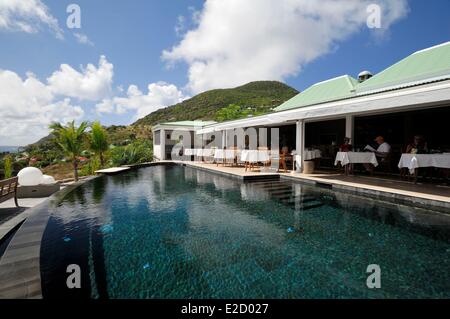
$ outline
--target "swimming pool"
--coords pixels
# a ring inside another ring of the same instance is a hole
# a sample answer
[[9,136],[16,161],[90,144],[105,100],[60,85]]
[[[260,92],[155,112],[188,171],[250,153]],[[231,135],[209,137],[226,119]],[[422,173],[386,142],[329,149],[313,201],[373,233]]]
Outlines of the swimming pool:
[[[52,211],[42,240],[41,253],[41,276],[44,297],[130,298],[450,298],[450,216],[436,212],[382,202],[290,181],[264,181],[246,183],[187,167],[165,165],[138,169],[114,176],[103,176],[88,182],[68,194]],[[78,264],[81,269],[82,289],[66,289],[66,269],[69,264]],[[381,289],[369,289],[365,283],[369,275],[366,271],[369,264],[378,264],[381,269]]]

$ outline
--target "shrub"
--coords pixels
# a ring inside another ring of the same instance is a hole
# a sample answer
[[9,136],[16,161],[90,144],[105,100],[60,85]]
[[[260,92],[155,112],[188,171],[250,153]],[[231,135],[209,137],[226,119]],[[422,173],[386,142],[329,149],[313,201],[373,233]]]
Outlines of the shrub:
[[99,158],[97,156],[93,156],[86,164],[81,167],[80,171],[80,175],[83,176],[88,176],[95,175],[95,171],[99,170],[101,165],[100,164]]
[[4,161],[4,174],[6,179],[12,177],[12,160],[11,156],[7,155],[9,156],[5,156]]
[[151,161],[153,157],[152,143],[148,140],[135,140],[130,144],[126,146],[120,146],[116,147],[111,150],[111,161],[114,166],[137,164]]

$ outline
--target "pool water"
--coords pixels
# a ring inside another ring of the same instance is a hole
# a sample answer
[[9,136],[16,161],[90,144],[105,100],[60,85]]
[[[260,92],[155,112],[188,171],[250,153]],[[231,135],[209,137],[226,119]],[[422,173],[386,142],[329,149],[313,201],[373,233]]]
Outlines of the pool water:
[[[41,269],[44,297],[117,298],[450,298],[450,216],[436,212],[388,203],[288,181],[243,183],[199,170],[175,165],[143,168],[114,176],[97,178],[75,189],[53,208],[43,239],[41,251]],[[75,263],[81,267],[81,289],[68,289],[66,267]],[[378,264],[381,270],[381,289],[369,289],[366,284],[369,264]]]

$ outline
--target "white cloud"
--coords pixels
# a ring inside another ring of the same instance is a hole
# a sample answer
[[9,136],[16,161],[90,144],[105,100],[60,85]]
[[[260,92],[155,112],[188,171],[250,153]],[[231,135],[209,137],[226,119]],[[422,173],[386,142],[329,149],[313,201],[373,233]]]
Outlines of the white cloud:
[[130,85],[127,91],[127,97],[115,97],[111,99],[105,99],[96,105],[96,109],[97,113],[111,113],[122,114],[128,111],[132,111],[135,112],[135,120],[161,108],[175,104],[180,102],[187,98],[175,85],[162,82],[152,83],[148,85],[148,91],[145,95],[136,85]]
[[79,43],[84,44],[91,46],[94,46],[94,43],[89,39],[87,35],[79,33],[74,33],[74,36]]
[[88,100],[97,102],[95,109],[98,115],[109,113],[123,114],[129,112],[135,113],[135,120],[161,108],[175,104],[187,98],[175,85],[162,82],[148,84],[147,93],[142,92],[136,85],[130,85],[124,95],[122,86],[118,86],[116,92],[121,96],[113,96],[112,92],[113,72],[113,65],[102,55],[97,67],[90,63],[79,72],[69,65],[64,64],[48,78],[46,82],[40,81],[33,73],[28,72],[24,80],[15,72],[8,70],[0,70],[0,145],[23,145],[32,143],[49,133],[48,125],[53,122],[65,123],[72,120],[81,120],[85,113],[80,106],[73,105],[71,98],[76,101]]
[[105,56],[101,56],[99,62],[98,67],[92,64],[88,64],[87,66],[82,68],[81,73],[67,64],[63,64],[60,66],[60,70],[56,71],[47,79],[51,90],[54,94],[72,97],[82,100],[97,101],[108,97],[111,93],[111,87],[113,79],[113,64],[108,62]]
[[[81,107],[72,105],[71,98],[80,101],[85,100],[94,101],[107,100],[111,95],[111,87],[113,75],[113,66],[105,57],[100,56],[98,67],[91,64],[81,68],[80,72],[65,63],[48,78],[46,83],[41,81],[32,73],[28,72],[24,80],[13,71],[5,70],[0,70],[0,117],[1,121],[0,132],[0,145],[21,145],[34,142],[38,139],[48,134],[48,125],[54,121],[65,123],[72,120],[80,120],[85,114]],[[104,112],[108,111],[108,105],[100,107]]]
[[97,114],[108,113],[115,113],[115,109],[114,102],[110,99],[105,99],[100,102],[101,103],[96,104],[96,110]]
[[44,27],[48,28],[55,34],[57,38],[63,39],[63,31],[59,26],[57,19],[51,15],[47,6],[39,0],[2,0],[0,3],[0,29],[11,31],[20,31],[28,33],[37,33]]
[[208,89],[237,86],[254,80],[283,80],[290,76],[298,75],[304,65],[329,52],[340,42],[366,27],[366,23],[368,15],[366,11],[368,5],[375,2],[383,8],[382,27],[385,32],[395,22],[407,14],[408,10],[407,0],[325,0],[321,1],[299,0],[226,0],[207,0],[201,12],[195,14],[197,25],[185,34],[181,41],[171,49],[163,51],[162,58],[170,64],[181,60],[189,65],[189,88],[194,94]]
[[55,97],[48,86],[35,78],[30,72],[24,80],[14,72],[6,70],[0,70],[0,116],[1,120],[0,131],[0,145],[22,145],[34,142],[38,139],[48,134],[48,125],[52,122],[67,122],[74,119],[80,119],[84,113],[80,106],[72,106],[70,98],[66,98],[55,102]]

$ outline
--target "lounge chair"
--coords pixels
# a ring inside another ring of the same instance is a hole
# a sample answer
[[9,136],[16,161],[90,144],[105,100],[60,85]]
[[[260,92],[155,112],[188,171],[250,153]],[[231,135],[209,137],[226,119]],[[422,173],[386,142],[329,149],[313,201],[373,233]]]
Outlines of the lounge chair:
[[13,198],[15,203],[16,207],[19,207],[17,197],[18,176],[4,180],[0,181],[0,203],[10,199]]

